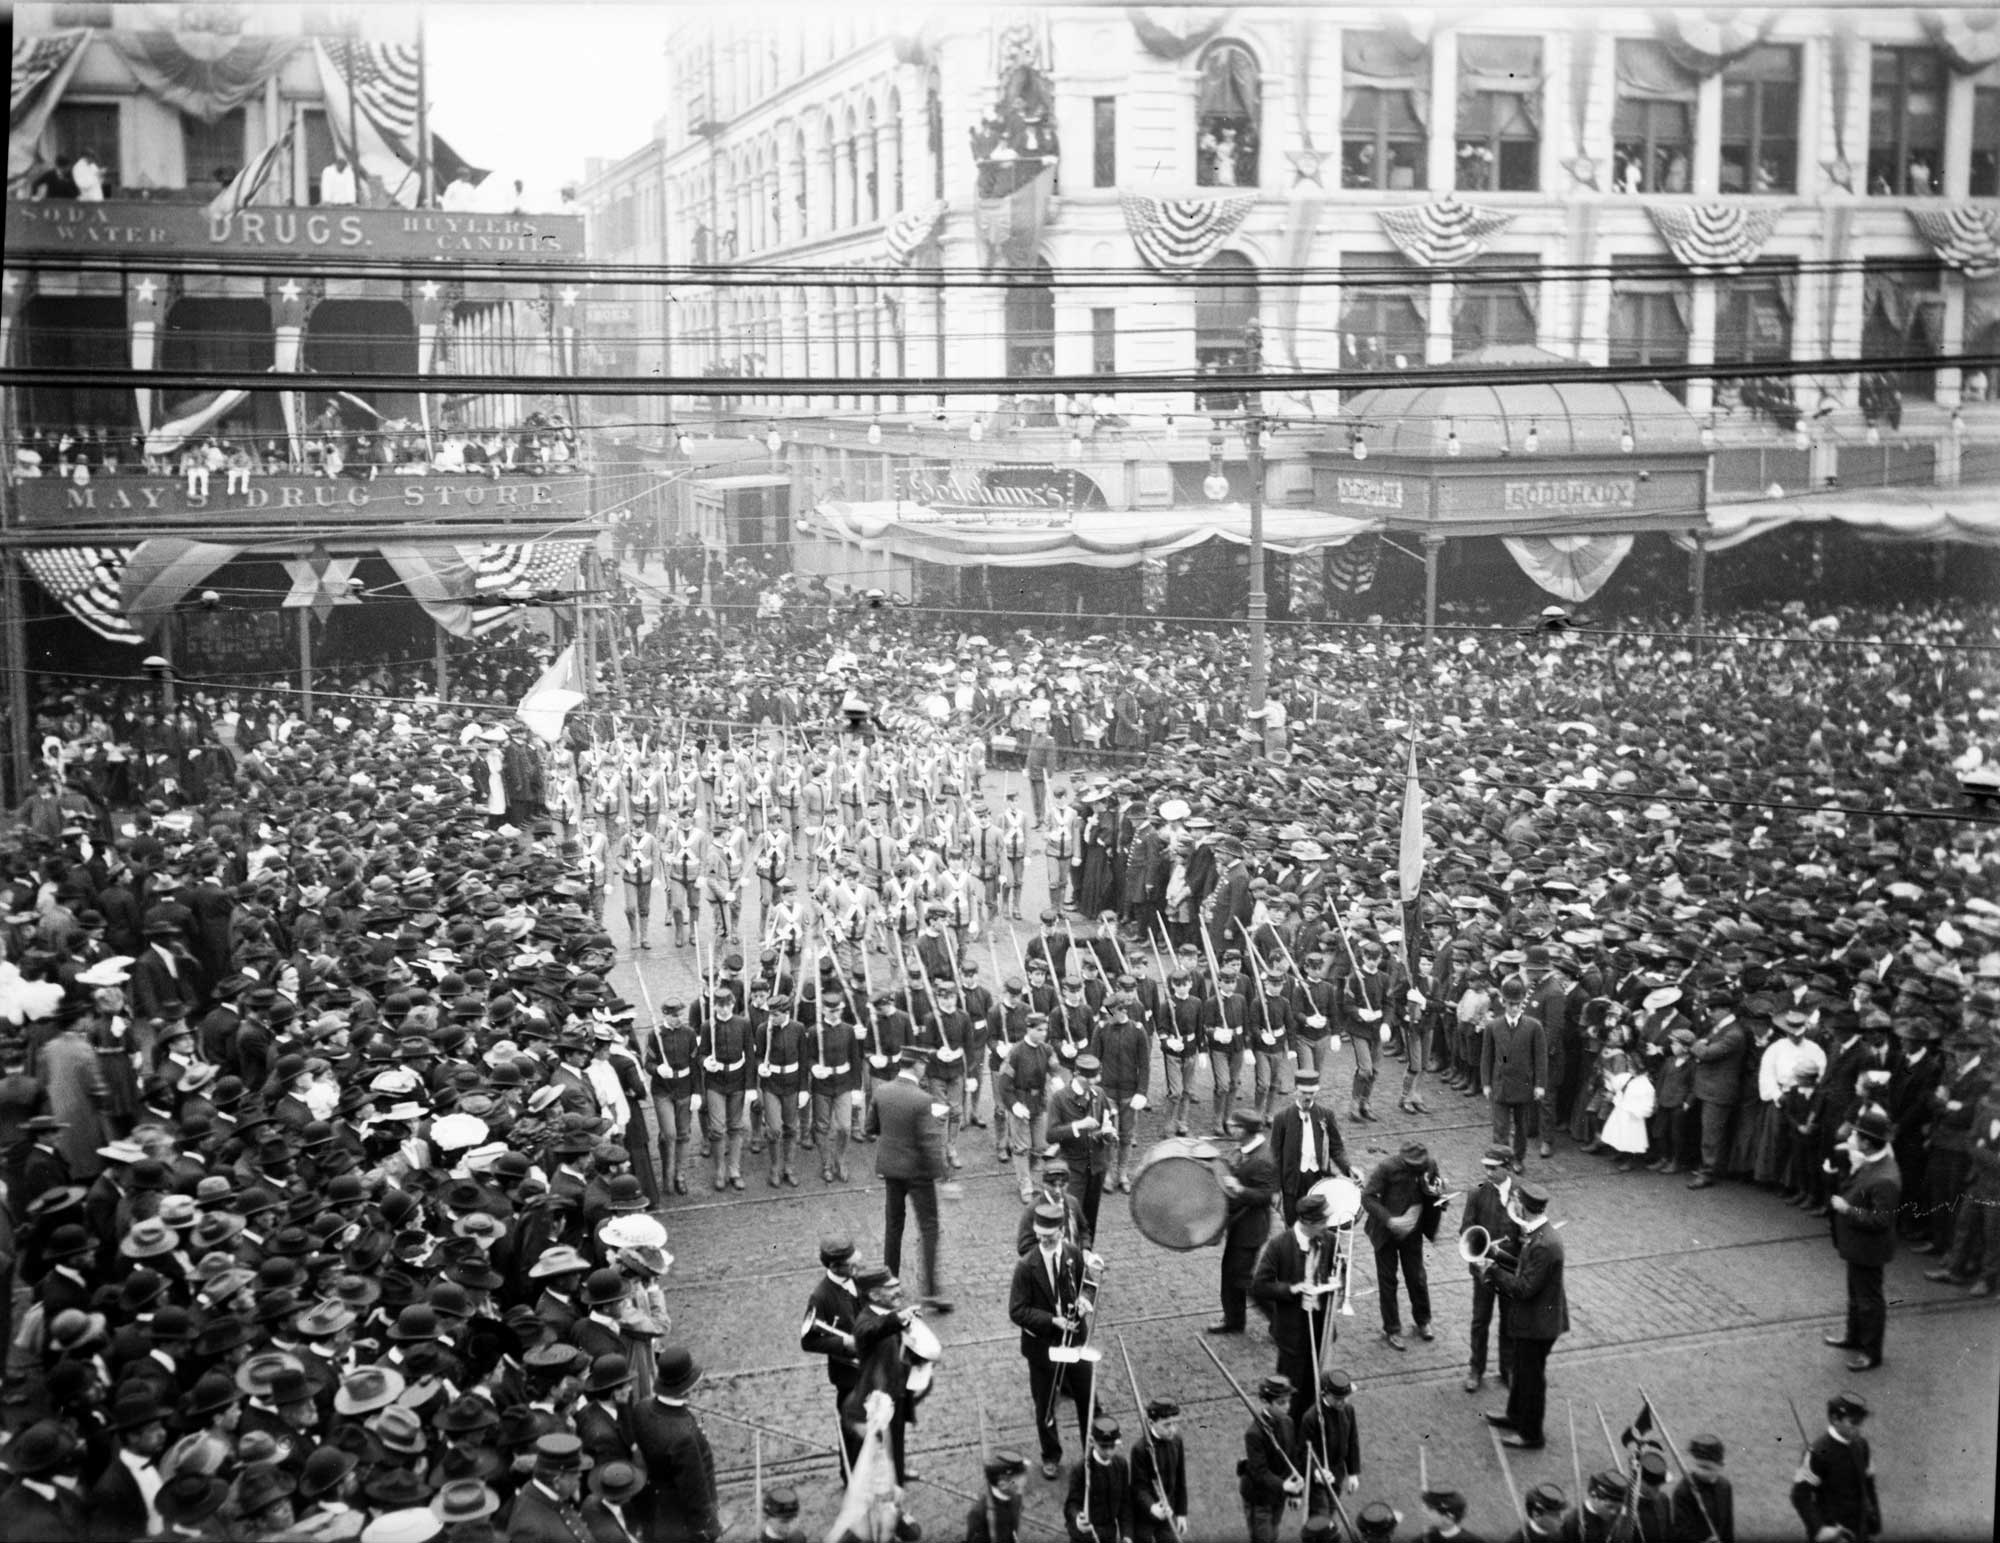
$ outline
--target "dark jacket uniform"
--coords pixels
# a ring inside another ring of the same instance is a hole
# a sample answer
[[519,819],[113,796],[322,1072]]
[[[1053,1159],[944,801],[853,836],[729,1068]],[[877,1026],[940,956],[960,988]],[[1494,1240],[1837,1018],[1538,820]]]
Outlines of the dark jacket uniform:
[[1882,1522],[1868,1441],[1860,1435],[1845,1443],[1829,1431],[1814,1442],[1795,1476],[1791,1491],[1792,1506],[1804,1525],[1808,1541],[1826,1526],[1845,1528],[1858,1541],[1880,1533]]

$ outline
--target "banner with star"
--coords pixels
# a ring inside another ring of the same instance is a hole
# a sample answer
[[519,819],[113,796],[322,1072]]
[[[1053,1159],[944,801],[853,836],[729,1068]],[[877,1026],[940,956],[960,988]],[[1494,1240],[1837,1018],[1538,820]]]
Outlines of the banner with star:
[[308,609],[323,623],[337,605],[360,605],[360,598],[352,592],[349,584],[360,562],[360,557],[332,557],[323,550],[317,550],[308,557],[282,560],[291,589],[279,604],[284,609]]
[[[267,296],[274,322],[274,370],[279,373],[298,373],[302,364],[303,329],[311,306],[308,293],[295,278],[287,277],[282,283],[267,284]],[[300,392],[284,391],[279,394],[292,466],[303,466],[305,460],[301,434],[303,407]]]
[[[138,274],[127,300],[127,310],[131,364],[134,370],[150,370],[154,368],[158,328],[168,293],[167,274]],[[135,387],[135,398],[142,432],[150,432],[153,420],[153,387]]]

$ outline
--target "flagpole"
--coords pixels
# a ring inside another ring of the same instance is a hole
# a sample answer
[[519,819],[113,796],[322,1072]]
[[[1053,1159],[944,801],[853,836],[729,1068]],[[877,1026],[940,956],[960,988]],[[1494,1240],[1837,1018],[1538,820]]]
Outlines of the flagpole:
[[428,112],[427,79],[427,55],[423,9],[419,6],[417,13],[417,109],[419,188],[419,206],[427,209],[435,206],[431,137]]
[[361,45],[361,21],[358,9],[350,15],[351,35],[341,52],[343,78],[346,89],[349,136],[348,153],[355,186],[356,204],[364,206],[368,205],[366,174],[362,167],[358,134],[358,122],[354,76],[354,55]]

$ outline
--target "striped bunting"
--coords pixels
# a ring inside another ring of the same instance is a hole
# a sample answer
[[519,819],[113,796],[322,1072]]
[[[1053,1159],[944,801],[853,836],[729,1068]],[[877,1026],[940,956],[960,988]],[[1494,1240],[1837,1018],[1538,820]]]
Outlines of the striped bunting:
[[352,81],[357,105],[382,135],[393,142],[410,140],[417,128],[419,54],[414,44],[371,42],[327,38],[319,40],[345,79]]
[[95,633],[111,642],[135,646],[144,643],[143,635],[132,626],[122,607],[121,576],[132,548],[92,546],[23,549],[21,554],[26,569],[41,587]]
[[482,548],[473,565],[475,594],[489,598],[487,603],[473,605],[472,618],[474,636],[486,636],[516,615],[519,601],[547,591],[571,588],[574,584],[578,560],[591,544],[584,541],[535,541],[511,543],[491,543]]
[[1514,219],[1511,213],[1466,205],[1449,192],[1427,205],[1378,210],[1378,218],[1386,234],[1407,259],[1421,266],[1450,267],[1466,263],[1485,253],[1487,237],[1505,228]]
[[1774,229],[1777,216],[1776,210],[1743,207],[1733,204],[1718,203],[1709,205],[1647,204],[1647,213],[1677,261],[1692,271],[1735,271],[1756,259]]
[[1240,225],[1256,201],[1255,195],[1218,198],[1160,199],[1126,193],[1120,200],[1128,231],[1140,256],[1154,268],[1167,271],[1189,271],[1207,262]]
[[1379,569],[1381,550],[1381,537],[1364,535],[1331,552],[1326,579],[1333,589],[1343,594],[1356,595],[1365,593],[1374,587]]
[[1909,216],[1943,263],[1962,271],[1968,279],[1983,280],[2000,276],[2000,210],[1976,208],[1968,203],[1936,208],[1909,208]]
[[933,239],[947,212],[946,200],[938,199],[921,208],[907,211],[893,218],[885,233],[884,239],[889,261],[899,267],[907,267],[918,252]]
[[78,29],[40,35],[15,37],[12,49],[11,102],[18,106],[43,86],[78,52],[91,36],[89,29]]

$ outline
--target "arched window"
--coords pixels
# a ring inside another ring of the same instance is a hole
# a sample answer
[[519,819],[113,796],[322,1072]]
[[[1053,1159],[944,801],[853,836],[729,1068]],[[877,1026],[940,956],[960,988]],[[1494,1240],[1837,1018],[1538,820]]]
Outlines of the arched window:
[[1038,259],[1031,270],[1011,282],[1005,294],[1004,309],[1007,373],[1014,376],[1048,376],[1054,374],[1055,318],[1052,269],[1045,260]]
[[860,223],[859,183],[860,179],[859,132],[855,115],[851,107],[844,113],[842,153],[844,157],[842,180],[845,196],[843,207],[846,228],[853,228]]
[[888,101],[888,152],[890,159],[888,182],[890,197],[889,207],[892,213],[899,213],[905,208],[905,193],[903,127],[900,93],[892,89]]
[[806,139],[803,129],[795,131],[793,142],[790,195],[790,211],[785,218],[793,239],[802,239],[810,232],[808,155]]
[[945,179],[943,113],[940,86],[934,73],[927,87],[925,110],[926,114],[926,143],[933,174],[933,198],[943,198],[945,194]]
[[1258,185],[1261,112],[1261,77],[1255,58],[1245,46],[1234,42],[1222,42],[1212,45],[1202,57],[1197,90],[1196,121],[1197,183],[1209,187]]
[[[1221,252],[1203,266],[1195,291],[1195,361],[1199,373],[1233,373],[1245,367],[1247,332],[1259,313],[1258,271],[1250,259],[1240,253]],[[1242,405],[1239,393],[1211,393],[1199,398],[1197,405],[1207,410],[1232,410]]]

